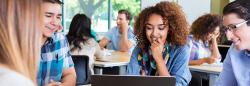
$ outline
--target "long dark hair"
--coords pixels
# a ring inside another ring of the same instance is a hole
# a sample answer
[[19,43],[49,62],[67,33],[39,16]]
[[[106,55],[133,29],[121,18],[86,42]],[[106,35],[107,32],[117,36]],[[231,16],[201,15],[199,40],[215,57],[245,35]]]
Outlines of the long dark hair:
[[91,33],[91,22],[90,18],[89,18],[84,14],[76,14],[73,18],[71,23],[70,26],[69,31],[67,35],[68,40],[71,45],[73,44],[74,46],[71,50],[78,48],[81,49],[80,43],[83,42],[81,43],[86,43],[86,41],[90,38],[94,38],[94,37]]

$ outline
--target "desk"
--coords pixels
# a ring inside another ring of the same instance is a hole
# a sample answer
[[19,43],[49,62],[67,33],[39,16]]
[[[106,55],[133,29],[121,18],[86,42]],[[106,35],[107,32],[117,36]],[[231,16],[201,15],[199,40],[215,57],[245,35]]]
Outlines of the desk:
[[116,52],[112,52],[111,55],[107,56],[106,56],[102,59],[97,59],[94,63],[95,68],[96,66],[95,71],[95,73],[98,74],[103,74],[103,68],[108,67],[113,67],[117,66],[121,67],[119,69],[119,74],[125,74],[126,69],[126,65],[128,64],[130,60],[130,56],[127,52],[123,52],[115,51]]
[[212,66],[206,65],[202,65],[198,66],[189,66],[190,71],[192,71],[208,74],[209,75],[208,79],[209,77],[209,86],[213,86],[217,80],[219,76],[219,75],[223,68],[221,64],[221,66],[216,66],[210,65]]
[[231,45],[218,45],[218,47],[225,47],[230,48]]

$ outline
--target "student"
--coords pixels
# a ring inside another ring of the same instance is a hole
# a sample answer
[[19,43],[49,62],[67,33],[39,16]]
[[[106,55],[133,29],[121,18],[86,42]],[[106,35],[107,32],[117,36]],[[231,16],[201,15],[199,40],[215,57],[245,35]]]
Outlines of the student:
[[61,20],[61,4],[63,3],[58,0],[43,0],[44,20],[44,25],[42,29],[43,36],[42,39],[42,43],[40,64],[40,68],[38,72],[37,80],[39,86],[48,85],[56,85],[73,86],[75,85],[76,77],[76,75],[73,62],[70,54],[70,50],[69,45],[67,39],[63,34],[59,33],[55,33],[55,31],[57,31],[60,26]]
[[213,63],[220,58],[220,53],[217,44],[217,39],[219,36],[220,32],[220,28],[222,24],[222,19],[219,15],[213,14],[207,14],[203,15],[196,20],[195,20],[191,26],[191,34],[193,34],[189,36],[189,38],[192,44],[191,53],[190,58],[189,65],[200,65],[204,63],[212,64]]
[[42,35],[41,31],[42,21],[42,15],[41,17],[42,11],[39,10],[41,10],[42,0],[1,0],[0,3],[0,15],[1,13],[0,20],[0,86],[35,86],[36,82],[36,75],[38,63]]
[[217,85],[222,86],[249,86],[250,84],[250,68],[249,70],[250,64],[250,34],[249,36],[250,30],[250,21],[249,23],[250,15],[250,2],[247,0],[241,0],[245,2],[235,1],[230,3],[225,6],[223,10],[223,24],[226,28],[226,34],[229,40],[231,40],[233,43],[228,51],[227,55],[223,63],[223,69],[221,73],[220,72],[219,80]]
[[[131,16],[129,12],[126,10],[119,10],[116,22],[117,24],[118,25],[107,32],[103,39],[100,40],[99,44],[102,49],[104,49],[104,48],[107,44],[110,45],[106,47],[109,49],[115,50],[117,51],[132,52],[133,49],[135,44],[134,36],[133,32],[132,27],[129,26],[130,20],[131,20]],[[108,44],[109,43],[111,44]]]
[[102,58],[104,54],[103,53],[98,43],[94,40],[94,36],[91,33],[91,20],[84,14],[76,14],[73,18],[71,24],[70,23],[69,33],[68,31],[67,37],[69,41],[71,49],[72,56],[73,55],[87,55],[89,58],[89,65],[91,69],[91,73],[94,74],[93,67],[94,69],[94,63],[96,58]]
[[134,50],[132,54],[131,59],[127,67],[127,75],[136,75],[169,76],[176,76],[176,86],[187,86],[190,80],[191,80],[191,76],[190,71],[188,67],[188,61],[190,54],[190,47],[187,42],[188,34],[187,21],[186,23],[185,15],[178,4],[171,2],[166,1],[158,3],[154,6],[146,8],[140,13],[135,23],[135,33],[138,43]]

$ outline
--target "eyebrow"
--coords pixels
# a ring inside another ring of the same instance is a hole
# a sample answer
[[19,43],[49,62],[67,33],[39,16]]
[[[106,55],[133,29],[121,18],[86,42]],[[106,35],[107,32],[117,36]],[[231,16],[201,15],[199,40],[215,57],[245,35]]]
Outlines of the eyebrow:
[[[45,12],[45,14],[55,15],[53,14],[55,13],[49,12]],[[58,16],[62,16],[62,14],[58,14]]]
[[[149,23],[146,23],[146,25],[155,26]],[[157,26],[166,25],[164,24],[158,24]]]

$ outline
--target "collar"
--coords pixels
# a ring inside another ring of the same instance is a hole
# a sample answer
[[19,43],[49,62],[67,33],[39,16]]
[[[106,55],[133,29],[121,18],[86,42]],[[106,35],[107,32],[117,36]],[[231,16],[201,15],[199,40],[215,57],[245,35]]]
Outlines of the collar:
[[250,57],[250,51],[246,50],[244,51],[246,56]]
[[53,43],[53,39],[54,38],[51,37],[47,38],[47,39],[44,44],[44,45]]

